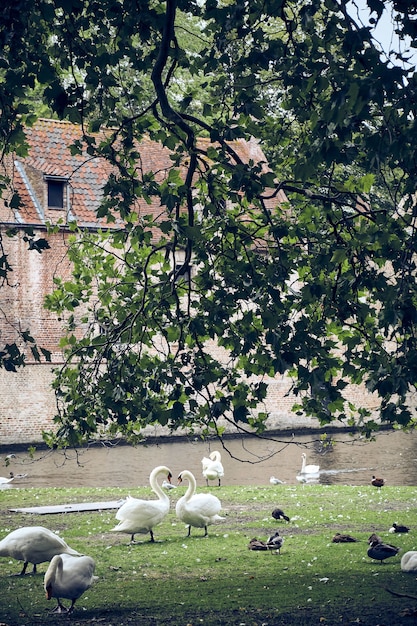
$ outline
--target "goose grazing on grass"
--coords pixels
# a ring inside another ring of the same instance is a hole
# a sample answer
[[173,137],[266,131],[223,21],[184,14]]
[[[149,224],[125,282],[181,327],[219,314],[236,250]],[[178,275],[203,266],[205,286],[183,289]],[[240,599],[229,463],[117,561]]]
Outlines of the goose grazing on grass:
[[275,533],[268,538],[266,544],[269,550],[270,549],[274,549],[278,551],[279,553],[284,541],[284,538],[280,536],[279,532],[277,530]]
[[162,474],[170,481],[172,477],[171,471],[165,466],[158,466],[152,470],[149,480],[153,492],[158,496],[158,500],[146,500],[134,498],[129,496],[122,506],[118,510],[116,514],[116,518],[120,522],[110,531],[126,533],[131,535],[131,542],[134,543],[134,537],[136,533],[150,533],[150,541],[154,543],[154,538],[153,529],[157,524],[161,523],[168,513],[170,506],[170,500],[157,481],[157,477]]
[[410,528],[404,525],[396,524],[398,523],[393,523],[392,527],[389,530],[390,533],[408,533],[410,529]]
[[417,572],[417,551],[408,551],[402,556],[401,561],[401,570],[404,572],[413,573]]
[[207,526],[217,521],[225,519],[219,515],[221,508],[221,502],[217,497],[211,494],[200,493],[196,495],[196,481],[194,476],[189,470],[183,470],[178,477],[179,484],[184,480],[188,480],[189,485],[185,494],[176,502],[176,516],[183,522],[188,525],[188,538],[190,535],[192,526],[205,529],[204,538],[208,533]]
[[218,485],[221,486],[221,479],[224,475],[224,470],[223,466],[221,462],[221,454],[217,451],[213,451],[209,456],[209,458],[205,457],[204,456],[201,462],[202,464],[202,473],[206,480],[206,483],[208,487],[209,480],[218,480]]
[[[56,613],[69,613],[73,611],[75,602],[93,583],[98,578],[94,576],[95,564],[94,560],[88,556],[81,556],[77,557],[66,554],[60,554],[53,557],[45,574],[44,579],[44,587],[47,599],[49,600],[53,597],[57,599],[57,607],[51,612]],[[71,600],[71,606],[67,609],[61,602],[61,598],[65,598]]]
[[320,471],[320,466],[318,465],[310,464],[306,464],[307,456],[306,458],[306,453],[303,452],[301,456],[302,460],[302,464],[301,468],[300,473],[301,476],[306,475],[318,475]]
[[272,512],[271,514],[273,518],[277,520],[282,519],[283,519],[288,522],[290,521],[290,519],[284,512],[281,508],[275,508]]
[[332,542],[337,543],[342,543],[357,542],[357,539],[348,534],[345,534],[337,533],[332,537]]
[[69,547],[63,539],[48,529],[40,526],[18,528],[10,533],[0,541],[0,556],[10,557],[24,562],[23,568],[19,575],[24,575],[29,563],[33,564],[33,573],[36,573],[36,565],[43,562],[50,561],[55,555],[64,553],[69,555],[80,556],[80,553]]
[[367,552],[368,556],[373,559],[378,560],[382,564],[384,560],[391,557],[396,556],[400,550],[400,548],[382,542],[374,541],[370,543],[370,547]]
[[385,483],[384,479],[380,477],[372,476],[371,485],[378,488],[381,488]]

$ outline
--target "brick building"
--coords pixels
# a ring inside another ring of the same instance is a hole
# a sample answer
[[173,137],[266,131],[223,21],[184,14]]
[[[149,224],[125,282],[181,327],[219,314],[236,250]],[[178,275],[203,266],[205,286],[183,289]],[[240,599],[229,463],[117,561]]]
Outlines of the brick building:
[[[54,276],[69,277],[71,270],[67,255],[67,240],[72,220],[87,229],[96,229],[101,225],[96,216],[96,210],[102,197],[102,188],[110,173],[110,165],[106,160],[91,157],[85,152],[73,155],[68,147],[82,139],[81,128],[70,123],[52,120],[39,120],[33,128],[27,129],[28,153],[27,157],[11,157],[7,163],[8,173],[12,175],[13,186],[20,196],[23,205],[17,210],[10,209],[5,201],[0,206],[0,224],[5,252],[13,270],[0,290],[0,346],[16,340],[15,328],[28,329],[39,345],[51,352],[51,363],[35,361],[28,353],[27,365],[13,373],[0,368],[0,445],[40,442],[42,430],[49,429],[56,411],[54,394],[51,388],[53,370],[63,362],[59,346],[62,325],[59,319],[43,307],[44,296],[52,291]],[[289,381],[283,377],[269,380],[269,394],[266,408],[271,412],[270,428],[310,426],[312,422],[309,418],[295,417],[291,410],[294,398],[288,395]],[[163,177],[172,165],[168,151],[150,140],[143,140],[139,148],[143,170],[158,171]],[[257,142],[235,141],[233,146],[243,161],[264,159]],[[40,253],[29,244],[31,239],[45,238],[50,245]],[[150,205],[137,203],[136,212],[161,212],[160,204]],[[18,229],[20,236],[8,238],[5,233],[12,227]],[[47,223],[59,225],[57,232],[50,234],[47,229]],[[352,390],[352,397],[359,392],[363,398],[363,389]],[[24,235],[29,227],[29,236]]]

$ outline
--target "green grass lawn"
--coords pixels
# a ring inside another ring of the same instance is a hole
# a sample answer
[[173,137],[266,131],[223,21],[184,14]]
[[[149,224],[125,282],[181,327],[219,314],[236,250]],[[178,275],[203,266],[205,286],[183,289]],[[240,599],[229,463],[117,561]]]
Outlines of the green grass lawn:
[[[130,536],[109,532],[115,524],[115,510],[47,515],[12,513],[10,508],[92,501],[116,500],[128,494],[126,489],[11,489],[0,491],[0,539],[19,526],[41,525],[59,533],[70,546],[94,558],[99,579],[77,602],[73,616],[49,615],[56,600],[46,601],[43,590],[43,576],[48,564],[40,564],[36,575],[11,576],[21,570],[22,562],[0,557],[0,622],[12,626],[19,624],[93,623],[120,626],[124,624],[187,626],[226,624],[240,626],[324,624],[408,625],[416,623],[415,599],[390,595],[388,590],[417,597],[416,575],[401,573],[400,556],[408,550],[417,550],[417,487],[388,487],[378,490],[370,486],[273,485],[254,487],[199,487],[198,492],[213,492],[222,500],[224,520],[209,528],[209,537],[203,538],[203,529],[193,529],[188,539],[186,527],[175,518],[175,502],[186,490],[183,486],[170,493],[172,503],[170,515],[154,530],[156,542],[152,544],[145,535],[137,535],[138,544],[129,545]],[[367,557],[367,537],[375,531],[386,541],[402,548],[400,554],[381,565]],[[276,529],[286,538],[280,553],[248,551],[249,540],[254,537],[265,540]],[[350,533],[360,540],[356,543],[334,544],[331,540],[335,532]],[[289,523],[273,520],[271,510],[279,505],[291,519]],[[411,527],[410,533],[392,535],[388,531],[394,521]],[[130,490],[131,496],[155,498],[149,487]]]

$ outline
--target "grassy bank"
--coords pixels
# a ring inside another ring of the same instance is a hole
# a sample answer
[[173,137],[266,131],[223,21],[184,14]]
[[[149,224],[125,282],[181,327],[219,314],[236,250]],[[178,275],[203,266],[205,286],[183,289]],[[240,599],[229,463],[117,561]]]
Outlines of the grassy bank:
[[[347,624],[415,624],[416,617],[410,614],[417,603],[413,599],[393,596],[385,589],[417,596],[416,576],[400,572],[400,557],[406,550],[417,550],[417,487],[385,487],[380,490],[370,487],[305,485],[279,486],[209,488],[222,500],[224,520],[209,528],[209,536],[204,539],[202,529],[192,529],[191,538],[186,538],[186,527],[175,518],[175,501],[186,489],[181,486],[171,493],[172,509],[165,521],[155,529],[156,543],[150,544],[148,536],[136,535],[140,543],[129,545],[129,536],[109,532],[115,522],[115,511],[42,515],[11,513],[9,508],[119,499],[127,494],[126,489],[12,489],[0,491],[0,539],[19,526],[43,525],[60,534],[74,548],[95,558],[99,581],[78,601],[72,617],[49,615],[55,601],[47,602],[43,592],[43,576],[48,564],[38,566],[38,574],[17,578],[10,575],[20,571],[22,563],[0,557],[0,621],[10,626],[19,624],[94,623],[109,625],[175,626],[228,624],[246,626],[260,625]],[[401,548],[401,553],[382,565],[367,558],[367,539],[372,531]],[[286,538],[280,554],[247,550],[252,536],[262,539],[277,529]],[[347,532],[361,540],[356,543],[334,544],[331,540],[335,532]],[[411,526],[411,533],[394,536],[387,532],[394,521]],[[270,512],[278,505],[291,517],[290,523],[274,521]],[[149,487],[130,491],[136,497],[154,498]]]

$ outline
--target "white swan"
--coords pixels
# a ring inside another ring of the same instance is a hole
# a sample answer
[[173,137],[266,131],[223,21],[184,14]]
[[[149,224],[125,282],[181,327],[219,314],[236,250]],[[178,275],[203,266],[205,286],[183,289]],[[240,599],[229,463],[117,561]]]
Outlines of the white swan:
[[209,480],[218,480],[218,485],[221,486],[221,479],[224,475],[224,470],[223,466],[221,462],[221,455],[219,451],[213,451],[209,456],[209,458],[205,457],[204,456],[201,462],[202,464],[202,473],[206,480],[206,483],[208,487]]
[[131,541],[134,542],[134,535],[137,533],[150,533],[150,541],[154,543],[153,527],[162,522],[169,511],[170,505],[170,501],[167,494],[163,491],[157,481],[158,475],[163,474],[170,480],[172,476],[171,472],[167,466],[158,466],[152,470],[149,479],[150,484],[153,491],[158,496],[158,500],[146,500],[134,498],[129,496],[124,504],[117,511],[116,518],[120,523],[110,530],[113,531],[126,533],[131,535]]
[[[59,613],[64,612],[70,613],[73,609],[76,601],[92,584],[98,578],[94,576],[95,564],[94,560],[88,556],[73,556],[66,554],[60,554],[53,557],[45,574],[44,579],[44,587],[47,599],[56,598],[58,603],[53,612]],[[68,610],[61,602],[61,598],[71,599],[71,605]]]
[[413,573],[417,572],[417,551],[408,551],[402,556],[401,561],[401,570],[404,572],[409,572]]
[[320,470],[320,466],[318,465],[306,464],[306,453],[303,452],[301,456],[302,458],[302,466],[300,471],[300,475],[309,474],[319,474]]
[[0,556],[9,557],[19,560],[24,561],[23,568],[19,575],[24,575],[26,571],[28,563],[33,563],[33,573],[36,573],[36,564],[51,560],[53,556],[63,553],[76,556],[81,554],[69,547],[63,539],[48,529],[40,526],[34,526],[32,527],[23,527],[13,531],[0,541]]
[[218,514],[221,509],[221,502],[215,495],[202,493],[196,494],[196,481],[194,476],[189,470],[183,470],[178,477],[180,483],[183,479],[188,480],[189,484],[186,493],[177,501],[176,508],[176,516],[183,522],[189,526],[187,536],[190,536],[191,526],[205,529],[204,537],[208,535],[207,526],[214,523],[216,521],[225,519]]

